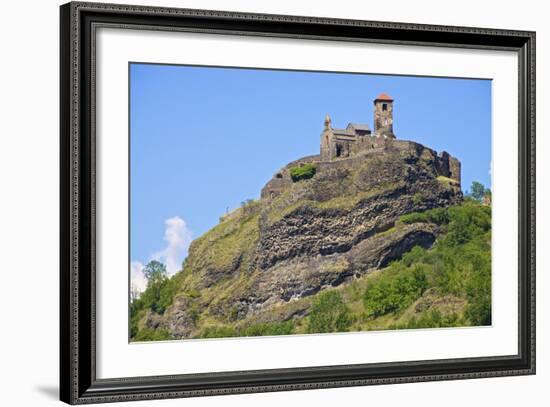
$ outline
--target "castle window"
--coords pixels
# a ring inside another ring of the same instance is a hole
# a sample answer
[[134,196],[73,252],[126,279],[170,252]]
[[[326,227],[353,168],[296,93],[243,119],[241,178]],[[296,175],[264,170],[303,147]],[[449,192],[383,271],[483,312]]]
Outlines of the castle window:
[[382,109],[383,111],[387,111],[387,104],[385,103],[382,104]]
[[340,157],[342,153],[342,147],[341,145],[337,145],[336,148],[336,157]]
[[276,178],[280,178],[278,179],[282,178],[282,174],[281,173],[277,173],[276,176]]

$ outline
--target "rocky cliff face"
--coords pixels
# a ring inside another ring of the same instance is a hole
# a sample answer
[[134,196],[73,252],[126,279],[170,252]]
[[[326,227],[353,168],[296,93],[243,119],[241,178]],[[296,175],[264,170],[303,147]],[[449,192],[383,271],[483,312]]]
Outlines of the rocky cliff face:
[[383,267],[416,245],[430,247],[439,233],[434,225],[424,223],[406,225],[398,221],[403,214],[456,204],[463,200],[459,180],[450,178],[435,151],[415,143],[399,141],[388,143],[382,150],[333,162],[319,162],[309,158],[317,168],[313,178],[292,182],[288,166],[278,172],[274,182],[277,186],[277,195],[262,193],[263,198],[245,205],[221,219],[220,224],[192,243],[184,269],[177,275],[179,287],[172,304],[162,316],[150,312],[142,322],[144,326],[166,328],[174,338],[193,337],[206,326],[218,323],[246,324],[250,321],[280,321],[308,314],[308,301],[301,301],[299,307],[286,306],[295,300],[313,295],[327,288],[340,285]]

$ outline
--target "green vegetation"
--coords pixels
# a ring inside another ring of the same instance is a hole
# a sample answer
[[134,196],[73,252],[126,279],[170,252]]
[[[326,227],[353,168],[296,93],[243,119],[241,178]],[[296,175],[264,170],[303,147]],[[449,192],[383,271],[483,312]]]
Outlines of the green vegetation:
[[[317,207],[323,209],[339,209],[350,210],[352,209],[361,202],[373,197],[396,190],[403,187],[406,184],[403,182],[397,182],[393,183],[381,183],[367,191],[359,192],[353,195],[347,195],[339,196],[323,202],[312,202]],[[421,195],[419,199],[422,199]]]
[[167,306],[170,305],[174,292],[169,287],[167,274],[165,265],[155,260],[153,260],[146,265],[143,271],[143,273],[148,281],[146,290],[136,302],[140,302],[143,306],[143,308],[147,308],[157,313],[162,314]]
[[353,323],[345,330],[354,331],[392,329],[491,325],[491,209],[473,200],[466,200],[463,204],[445,208],[439,208],[417,213],[412,213],[401,217],[394,228],[399,229],[405,225],[419,222],[436,224],[442,232],[432,248],[427,249],[417,246],[384,269],[372,273],[349,284],[336,288],[349,312],[346,317]]
[[293,333],[294,329],[294,322],[291,320],[287,321],[267,323],[261,323],[252,325],[242,330],[242,336],[266,336],[283,335],[287,335]]
[[422,296],[428,285],[426,273],[423,266],[415,266],[410,270],[400,267],[396,262],[388,273],[383,274],[375,283],[368,286],[364,295],[364,306],[367,317],[378,317],[387,313],[400,311],[411,305],[414,301]]
[[231,267],[235,262],[237,258],[243,255],[247,248],[251,248],[258,237],[258,220],[259,206],[253,201],[252,201],[223,218],[222,222],[193,242],[188,262],[198,269],[213,268],[219,270],[225,270]]
[[439,310],[436,309],[423,313],[418,317],[413,317],[405,323],[390,325],[389,329],[409,329],[432,328],[465,326],[465,321],[459,317],[459,315],[455,313],[451,313],[447,315],[443,315]]
[[[466,201],[461,205],[443,209],[435,209],[421,213],[416,213],[403,216],[400,220],[405,223],[420,222],[431,222],[442,226],[445,232],[438,240],[433,248],[429,250],[416,247],[408,253],[399,261],[391,264],[389,272],[385,274],[376,285],[388,285],[388,280],[393,280],[397,285],[397,280],[408,274],[412,280],[414,273],[424,275],[428,286],[436,288],[442,295],[449,294],[466,300],[467,304],[464,315],[470,325],[487,325],[491,323],[491,208],[480,205],[474,201]],[[392,303],[389,309],[403,307],[398,303]]]
[[[289,205],[285,205],[280,209],[272,207],[268,214],[268,219],[270,223],[275,223],[299,208],[306,207],[325,210],[328,209],[333,209],[349,211],[362,202],[382,194],[389,193],[404,187],[405,182],[399,181],[392,183],[381,183],[375,187],[371,188],[367,191],[363,191],[350,195],[342,195],[323,201],[317,201],[310,199],[301,199]],[[277,202],[284,202],[288,197],[284,194],[277,198]]]
[[450,188],[454,186],[458,186],[461,184],[460,183],[453,179],[448,177],[442,176],[437,176],[437,178],[436,178],[438,182],[448,188]]
[[470,189],[471,190],[466,192],[466,196],[475,200],[479,202],[483,202],[485,197],[485,199],[490,199],[492,194],[490,189],[485,187],[484,185],[476,181],[473,181],[471,185]]
[[266,323],[260,323],[251,325],[244,327],[236,327],[229,325],[222,325],[208,326],[202,329],[194,338],[213,338],[236,337],[266,336],[285,335],[292,334],[294,331],[294,321],[289,321]]
[[292,178],[293,182],[297,182],[303,180],[312,178],[316,172],[316,165],[309,163],[308,164],[304,164],[300,166],[297,166],[289,168],[291,178]]
[[308,333],[318,333],[341,332],[348,331],[352,321],[349,309],[343,301],[341,294],[335,291],[326,291],[319,295],[313,305],[308,319],[307,330]]
[[234,328],[230,326],[221,325],[219,326],[209,326],[203,329],[198,336],[200,338],[214,338],[233,337],[238,336],[237,332]]
[[[188,259],[181,272],[168,279],[163,265],[152,262],[146,266],[148,281],[147,289],[131,305],[131,339],[138,341],[170,339],[168,330],[148,328],[146,320],[162,315],[176,297],[185,304],[194,328],[190,336],[194,338],[211,338],[278,335],[313,333],[487,325],[491,324],[491,208],[472,198],[466,198],[462,204],[403,215],[393,226],[383,233],[398,233],[413,223],[429,223],[439,230],[438,238],[430,250],[417,246],[387,267],[335,288],[326,289],[312,296],[297,299],[266,310],[263,315],[239,319],[239,308],[234,306],[230,299],[240,292],[247,293],[256,273],[248,271],[247,247],[252,247],[257,240],[258,214],[252,202],[245,204],[251,210],[238,209],[217,226],[195,242],[193,259]],[[227,269],[236,263],[241,271],[237,277],[227,278],[200,290],[196,288],[203,277],[200,273],[192,273],[189,264]],[[341,258],[322,266],[327,270],[338,272],[347,268],[346,260]],[[208,312],[202,304],[209,304],[210,309],[221,310],[219,315],[227,315],[224,319]]]
[[415,205],[419,205],[423,201],[423,197],[421,193],[415,193],[413,196],[412,200]]
[[[240,278],[221,281],[209,288],[197,290],[197,284],[205,277],[200,273],[193,273],[191,267],[201,269],[213,268],[220,270],[231,270],[235,265],[242,270],[247,270],[250,259],[249,251],[253,249],[258,237],[258,219],[259,205],[257,201],[247,199],[241,207],[223,217],[222,222],[192,243],[193,252],[182,266],[182,270],[168,279],[164,265],[155,261],[148,264],[144,270],[152,269],[152,273],[147,272],[148,283],[145,291],[137,298],[133,299],[130,305],[130,333],[132,340],[161,340],[166,338],[158,335],[154,337],[147,332],[147,328],[143,322],[149,311],[154,314],[163,315],[165,311],[177,296],[185,297],[188,314],[194,324],[200,329],[203,317],[200,305],[203,301],[215,306],[240,290],[245,290],[253,275],[243,273]],[[216,329],[207,332],[208,337],[217,337]],[[210,323],[207,318],[205,324]]]
[[168,279],[165,265],[155,260],[153,260],[146,265],[143,272],[148,281],[145,291],[137,298],[132,301],[130,305],[130,325],[131,335],[133,339],[138,341],[155,340],[162,340],[169,339],[168,332],[164,332],[162,329],[152,330],[148,328],[139,329],[139,322],[146,314],[148,310],[161,315],[163,314],[167,307],[171,305],[174,298],[179,289],[182,274],[178,273]]
[[417,246],[384,269],[373,272],[359,279],[332,289],[325,290],[315,296],[300,299],[288,304],[297,307],[302,302],[313,300],[310,315],[294,322],[294,333],[304,333],[401,329],[489,325],[491,321],[491,209],[473,200],[465,200],[463,204],[445,208],[440,208],[404,215],[387,233],[394,233],[409,224],[421,222],[434,224],[441,229],[441,234],[432,248],[427,249]]
[[439,225],[447,224],[450,220],[449,215],[449,210],[442,208],[438,208],[430,210],[423,212],[415,212],[404,215],[400,218],[400,221],[406,224],[419,223],[433,223]]
[[137,333],[132,339],[135,341],[151,341],[170,340],[171,338],[167,330],[165,329],[160,329],[144,328]]

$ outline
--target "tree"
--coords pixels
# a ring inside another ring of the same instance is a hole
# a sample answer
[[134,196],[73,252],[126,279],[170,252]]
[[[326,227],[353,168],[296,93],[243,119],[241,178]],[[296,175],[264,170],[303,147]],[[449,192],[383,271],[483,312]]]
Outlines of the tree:
[[485,189],[484,185],[479,182],[475,181],[473,181],[470,190],[471,190],[470,194],[472,198],[480,202],[482,201],[485,194],[486,189]]
[[140,291],[136,285],[135,284],[131,284],[130,295],[130,301],[131,303],[138,299],[140,295]]
[[158,303],[161,298],[161,291],[168,280],[166,266],[162,263],[156,260],[152,260],[147,264],[143,270],[143,273],[147,279],[147,288],[143,295],[144,299],[144,302],[150,304],[151,309],[156,312],[161,311]]
[[166,266],[162,263],[156,260],[152,260],[147,264],[143,270],[143,273],[147,279],[147,288],[154,284],[162,282],[167,276]]
[[319,333],[342,332],[348,331],[352,321],[350,311],[344,302],[342,296],[337,291],[328,291],[319,295],[312,307],[307,328],[308,333]]

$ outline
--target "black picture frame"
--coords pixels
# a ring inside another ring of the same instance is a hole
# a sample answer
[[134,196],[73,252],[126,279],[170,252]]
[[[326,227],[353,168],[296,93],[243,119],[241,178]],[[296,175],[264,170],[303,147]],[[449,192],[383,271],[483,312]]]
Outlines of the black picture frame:
[[[305,389],[518,375],[535,374],[535,32],[352,20],[121,5],[74,2],[60,6],[60,185],[60,399],[67,403],[76,404]],[[95,100],[94,41],[95,29],[101,26],[113,26],[131,29],[165,30],[344,41],[516,51],[519,58],[519,169],[519,261],[518,265],[519,351],[516,355],[454,359],[294,368],[266,370],[104,379],[96,379],[95,306],[96,302],[95,273]]]

